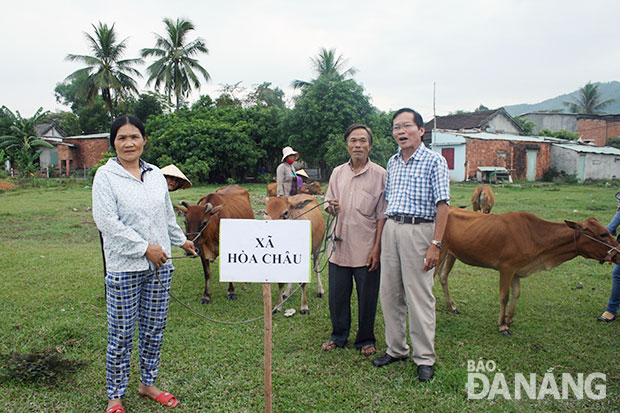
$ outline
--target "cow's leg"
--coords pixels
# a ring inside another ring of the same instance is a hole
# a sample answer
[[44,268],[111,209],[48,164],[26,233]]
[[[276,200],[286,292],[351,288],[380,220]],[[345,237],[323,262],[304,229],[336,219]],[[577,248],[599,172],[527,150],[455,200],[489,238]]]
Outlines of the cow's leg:
[[209,284],[211,272],[210,269],[210,264],[209,260],[204,258],[201,255],[201,260],[202,262],[205,280],[205,287],[203,295],[201,300],[201,304],[206,304],[210,303],[211,299],[210,288]]
[[285,299],[290,296],[292,295],[293,285],[295,284],[291,283],[287,283],[286,289],[283,294],[282,298]]
[[325,293],[322,283],[320,273],[320,266],[319,259],[318,255],[313,255],[314,263],[314,270],[317,276],[317,292],[316,296],[319,298],[323,298],[323,297]]
[[309,314],[309,309],[306,294],[306,288],[307,284],[306,283],[302,283],[302,294],[301,301],[300,314],[305,315]]
[[236,300],[237,298],[236,293],[235,295],[234,287],[232,282],[229,282],[229,286],[227,295],[227,299],[230,300]]
[[448,311],[454,314],[460,314],[456,308],[452,300],[449,292],[448,283],[448,277],[451,270],[455,262],[456,258],[454,255],[447,253],[440,260],[440,261],[436,268],[435,272],[435,276],[439,275],[439,279],[443,289],[447,308]]
[[510,326],[513,324],[513,319],[516,303],[520,295],[520,278],[517,274],[513,278],[511,285],[511,293],[506,320],[507,325]]
[[500,271],[500,298],[499,296],[500,304],[500,314],[498,323],[500,332],[505,335],[510,335],[509,327],[506,322],[506,306],[508,302],[509,298],[510,285],[511,285],[514,276],[514,272]]
[[281,310],[280,306],[282,303],[284,299],[283,293],[284,287],[284,283],[278,283],[278,297],[276,305],[271,312],[275,314]]

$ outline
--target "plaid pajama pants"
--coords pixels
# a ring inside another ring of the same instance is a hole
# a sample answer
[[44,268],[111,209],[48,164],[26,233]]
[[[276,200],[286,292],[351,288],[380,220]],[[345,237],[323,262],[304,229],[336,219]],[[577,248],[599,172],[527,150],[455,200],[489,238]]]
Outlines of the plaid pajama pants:
[[119,399],[124,396],[128,383],[134,334],[137,320],[139,328],[139,345],[140,379],[146,386],[154,385],[159,366],[161,349],[168,311],[169,295],[165,289],[169,289],[174,268],[170,263],[157,270],[158,279],[155,275],[155,270],[131,272],[107,272],[105,279],[106,291],[108,334],[106,361],[106,381],[108,400]]

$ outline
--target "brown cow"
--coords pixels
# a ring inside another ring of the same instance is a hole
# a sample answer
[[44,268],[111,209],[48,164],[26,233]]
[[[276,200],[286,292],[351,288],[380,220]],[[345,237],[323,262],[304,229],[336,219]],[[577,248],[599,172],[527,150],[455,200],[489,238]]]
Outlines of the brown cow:
[[[314,195],[323,195],[324,193],[318,181],[314,181],[309,184],[304,183],[300,189],[299,187],[299,193],[304,193]],[[277,197],[277,184],[274,182],[267,184],[267,197]]]
[[301,193],[305,193],[313,195],[323,195],[324,193],[318,181],[314,181],[308,184],[304,183],[300,189],[299,187],[299,192]]
[[473,210],[477,212],[478,211],[482,210],[482,213],[489,214],[491,210],[494,205],[495,199],[493,191],[489,185],[480,185],[476,186],[472,195],[471,200],[473,206]]
[[[266,200],[266,212],[265,219],[299,219],[311,220],[312,225],[311,231],[312,237],[312,249],[314,265],[314,269],[317,274],[317,296],[322,297],[324,293],[319,270],[318,254],[325,231],[325,222],[322,213],[314,196],[306,194],[300,194],[289,197],[274,197]],[[302,283],[302,294],[300,312],[302,314],[309,314],[309,310],[306,295],[306,284]],[[279,284],[278,306],[284,298],[283,289],[284,284]]]
[[[210,262],[216,259],[219,254],[219,240],[220,218],[254,219],[254,214],[251,205],[248,191],[237,185],[231,185],[226,187],[218,188],[215,193],[209,194],[198,201],[197,205],[190,206],[187,202],[182,201],[180,206],[175,206],[176,210],[185,217],[186,232],[189,239],[197,238],[194,243],[201,257],[205,280],[205,287],[201,303],[209,303],[211,299],[209,282],[211,274]],[[236,299],[232,281],[229,285],[227,297],[230,301]]]
[[[570,221],[556,223],[543,220],[528,212],[514,212],[503,214],[481,214],[451,206],[442,243],[441,255],[435,273],[439,278],[443,288],[448,310],[458,314],[448,291],[448,276],[456,259],[473,266],[497,269],[500,273],[500,305],[499,330],[504,334],[510,334],[508,325],[512,323],[516,302],[520,294],[520,279],[541,270],[549,270],[579,255],[602,262],[609,260],[620,264],[618,243],[598,220],[591,217],[581,223]],[[505,306],[508,302],[510,288],[512,294],[507,314]]]

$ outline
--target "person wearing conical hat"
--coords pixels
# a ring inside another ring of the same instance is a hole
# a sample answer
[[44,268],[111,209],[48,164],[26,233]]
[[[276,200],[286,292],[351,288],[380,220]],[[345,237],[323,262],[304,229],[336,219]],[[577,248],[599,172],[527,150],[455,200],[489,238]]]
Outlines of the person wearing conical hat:
[[299,169],[301,170],[296,171],[297,179],[298,192],[301,192],[302,187],[304,183],[303,178],[304,178],[308,179],[309,177],[305,170],[303,169]]
[[297,194],[298,186],[297,175],[293,163],[299,158],[299,154],[289,146],[282,149],[283,156],[282,157],[282,163],[277,168],[276,172],[277,196],[284,196],[286,197]]
[[180,169],[173,164],[172,164],[160,169],[166,179],[168,186],[169,193],[178,189],[186,189],[191,187],[192,185],[190,181],[183,173]]

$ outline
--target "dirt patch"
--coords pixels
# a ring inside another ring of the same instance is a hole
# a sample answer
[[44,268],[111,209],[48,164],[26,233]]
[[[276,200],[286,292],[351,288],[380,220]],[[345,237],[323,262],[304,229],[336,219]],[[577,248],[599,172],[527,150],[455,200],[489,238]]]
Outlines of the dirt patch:
[[12,183],[0,180],[0,190],[4,190],[13,189],[17,187],[17,185],[13,184]]

